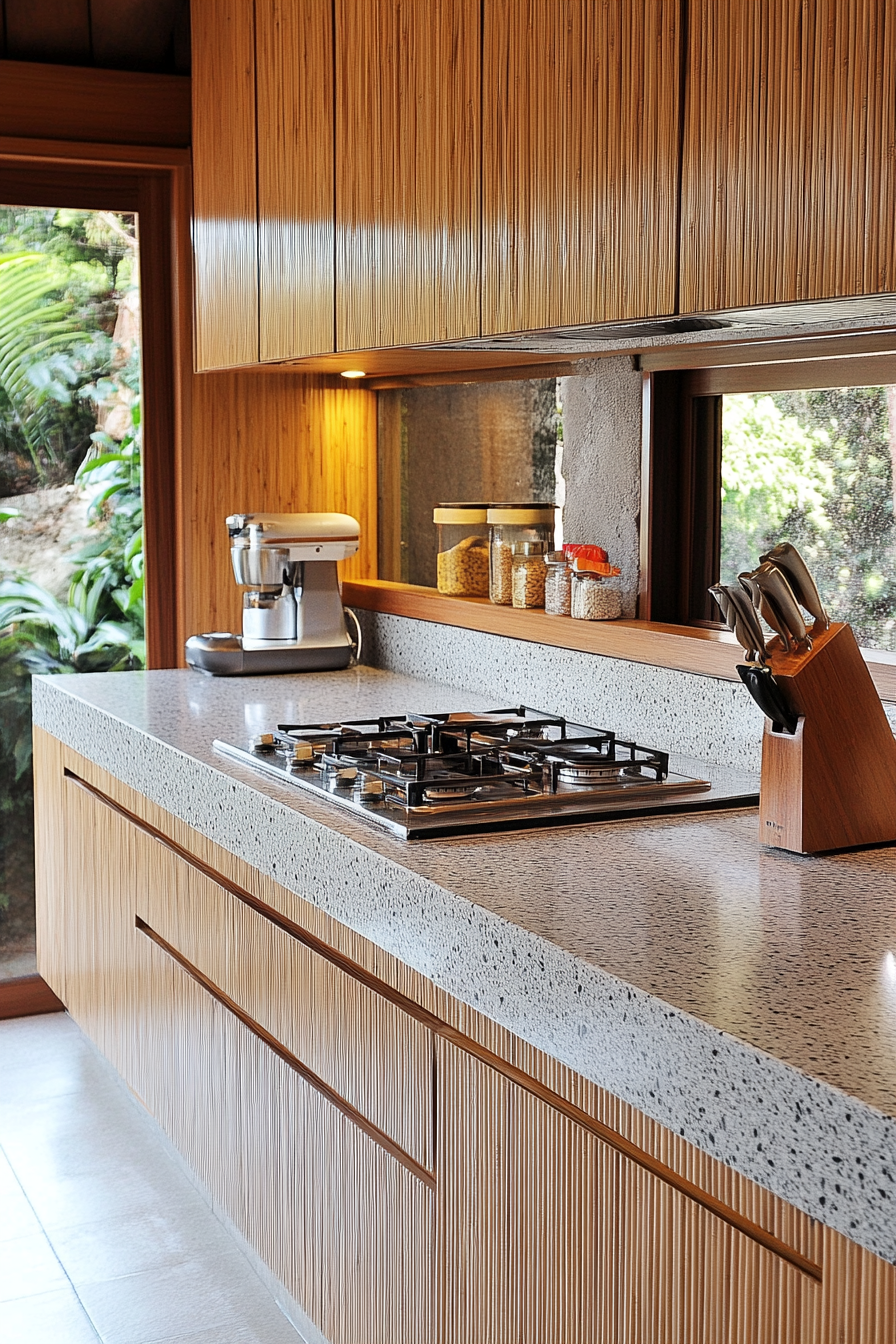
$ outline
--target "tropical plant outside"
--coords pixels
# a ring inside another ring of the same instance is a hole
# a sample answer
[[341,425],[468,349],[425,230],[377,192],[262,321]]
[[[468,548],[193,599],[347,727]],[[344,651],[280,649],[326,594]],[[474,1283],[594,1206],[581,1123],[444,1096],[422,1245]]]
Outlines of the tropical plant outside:
[[873,648],[896,650],[896,522],[894,518],[894,460],[896,456],[896,389],[882,386],[728,395],[723,400],[722,511],[721,580],[731,582],[741,571],[756,567],[760,553],[785,538],[799,547],[814,572],[831,618],[851,623],[861,644]]
[[106,212],[31,210],[0,206],[0,498],[0,556],[12,526],[22,532],[23,511],[15,505],[65,483],[83,504],[83,527],[68,541],[68,592],[51,591],[22,567],[0,579],[0,976],[4,975],[3,954],[18,954],[12,964],[16,974],[33,925],[31,728],[30,724],[31,675],[139,668],[145,661],[140,438],[139,315],[135,219]]

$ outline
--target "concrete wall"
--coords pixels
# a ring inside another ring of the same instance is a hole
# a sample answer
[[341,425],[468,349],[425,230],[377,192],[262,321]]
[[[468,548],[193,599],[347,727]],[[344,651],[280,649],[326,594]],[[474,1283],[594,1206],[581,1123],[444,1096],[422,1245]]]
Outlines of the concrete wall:
[[633,368],[631,358],[625,356],[589,361],[581,375],[560,379],[563,432],[562,472],[565,483],[563,534],[565,541],[601,544],[609,553],[611,562],[620,566],[624,616],[636,615],[639,573],[639,538],[642,375]]

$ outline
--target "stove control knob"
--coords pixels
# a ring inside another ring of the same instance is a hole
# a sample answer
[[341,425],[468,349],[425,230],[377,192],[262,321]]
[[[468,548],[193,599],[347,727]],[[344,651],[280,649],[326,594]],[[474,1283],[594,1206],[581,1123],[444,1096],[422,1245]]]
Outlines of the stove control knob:
[[383,800],[385,790],[383,781],[375,776],[361,774],[358,779],[355,790],[360,801],[371,803],[379,802]]
[[301,770],[309,768],[313,764],[314,756],[313,748],[310,743],[300,742],[294,745],[291,756],[288,762],[289,769],[294,770]]

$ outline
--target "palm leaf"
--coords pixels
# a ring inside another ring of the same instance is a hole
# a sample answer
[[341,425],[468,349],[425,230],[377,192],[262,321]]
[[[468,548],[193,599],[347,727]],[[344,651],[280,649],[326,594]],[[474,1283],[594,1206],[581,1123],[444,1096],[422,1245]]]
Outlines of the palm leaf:
[[79,327],[69,316],[71,305],[65,301],[47,302],[48,296],[60,286],[48,258],[38,253],[0,254],[0,384],[10,404],[33,462],[39,468],[39,447],[43,447],[52,460],[54,456],[51,443],[43,428],[42,409],[48,399],[48,393],[37,390],[30,373],[39,360],[54,352],[72,347],[81,337]]

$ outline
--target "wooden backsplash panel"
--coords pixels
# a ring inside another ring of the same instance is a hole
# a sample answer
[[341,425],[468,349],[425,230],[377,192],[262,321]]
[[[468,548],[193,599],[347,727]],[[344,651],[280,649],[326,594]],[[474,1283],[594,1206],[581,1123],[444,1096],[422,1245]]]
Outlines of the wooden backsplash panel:
[[480,0],[364,0],[336,0],[336,187],[337,349],[354,350],[479,335],[479,252]]
[[679,0],[619,0],[613,4],[595,4],[590,0],[487,0],[483,13],[483,333],[649,316],[674,312],[678,161],[679,57]]
[[192,444],[183,484],[189,555],[188,579],[184,596],[186,633],[217,629],[240,631],[242,591],[233,580],[224,518],[235,511],[333,511],[350,513],[361,522],[361,547],[357,555],[339,567],[346,578],[375,577],[377,528],[376,395],[361,388],[327,386],[325,379],[286,373],[248,371],[199,375],[193,379]]
[[725,0],[691,0],[689,15],[689,68],[683,162],[681,310],[691,311],[891,291],[896,287],[896,46],[896,10],[890,0]]

